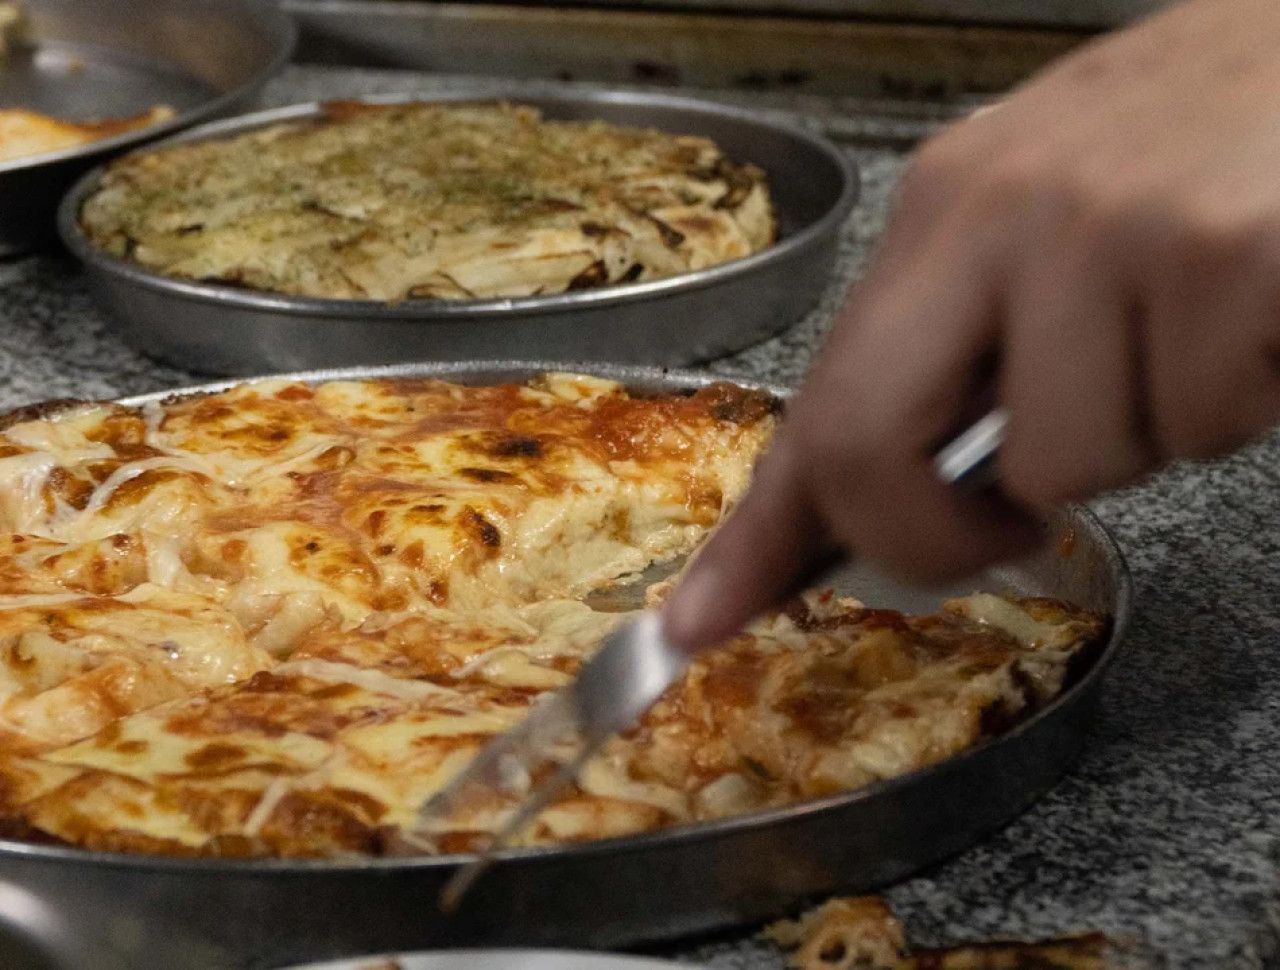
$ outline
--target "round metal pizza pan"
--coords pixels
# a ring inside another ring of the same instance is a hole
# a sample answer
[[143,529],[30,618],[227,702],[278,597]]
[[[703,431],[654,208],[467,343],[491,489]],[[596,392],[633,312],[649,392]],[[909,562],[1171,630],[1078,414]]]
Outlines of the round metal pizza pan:
[[392,954],[295,966],[280,970],[679,970],[695,970],[688,965],[657,960],[592,953],[578,953],[560,950],[524,950],[508,949],[426,952],[407,954]]
[[[1039,553],[945,589],[911,591],[863,567],[838,578],[837,587],[877,606],[933,611],[942,596],[988,590],[1057,597],[1112,615],[1110,638],[1056,701],[1009,732],[931,767],[853,791],[769,811],[640,835],[562,847],[507,850],[476,885],[458,913],[445,917],[437,907],[438,891],[464,856],[298,860],[188,859],[107,854],[0,839],[0,956],[7,938],[48,961],[31,965],[82,970],[265,968],[372,953],[479,946],[619,949],[771,919],[828,893],[872,891],[955,854],[1003,826],[1054,785],[1079,753],[1098,699],[1104,672],[1118,651],[1130,611],[1131,584],[1121,553],[1101,523],[1086,509],[1072,507],[1045,523],[1047,541]],[[307,381],[380,376],[428,376],[478,384],[521,379],[548,370],[578,370],[623,381],[637,391],[703,387],[716,377],[648,368],[557,363],[489,361],[311,372],[297,376]],[[172,391],[127,400],[131,405],[166,398]],[[740,381],[781,394],[786,389]],[[226,382],[188,390],[218,390]]]
[[163,103],[175,108],[176,116],[166,122],[65,150],[0,162],[0,254],[17,252],[56,238],[56,205],[77,177],[112,154],[243,107],[265,82],[283,66],[294,48],[295,32],[292,21],[276,4],[253,0],[114,0],[110,3],[86,3],[81,0],[28,0],[33,48],[16,50],[0,67],[0,107],[19,107],[56,117],[78,120],[132,116]]
[[[475,92],[428,96],[430,100],[472,101],[505,98],[538,107],[550,119],[589,119],[711,137],[733,158],[757,164],[768,173],[779,225],[779,241],[760,253],[711,268],[656,280],[526,298],[471,300],[407,300],[394,305],[378,301],[290,297],[219,284],[174,280],[107,254],[91,244],[79,226],[79,208],[101,179],[102,169],[87,174],[67,195],[59,214],[59,229],[65,243],[87,268],[92,285],[127,340],[146,353],[201,373],[239,374],[329,366],[370,365],[409,360],[459,361],[495,356],[557,358],[674,366],[733,353],[790,325],[813,307],[831,280],[840,229],[856,202],[859,184],[855,166],[833,143],[800,127],[772,122],[746,111],[668,95],[606,92],[527,97],[517,88],[486,87]],[[256,113],[196,128],[163,143],[172,144],[234,135],[281,122],[316,117],[322,106],[314,103]],[[366,99],[374,104],[418,99],[412,93]]]

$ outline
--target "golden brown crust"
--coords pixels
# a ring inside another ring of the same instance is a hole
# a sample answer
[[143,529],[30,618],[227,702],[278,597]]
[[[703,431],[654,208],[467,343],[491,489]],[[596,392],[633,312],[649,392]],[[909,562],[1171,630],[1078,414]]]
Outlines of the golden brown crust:
[[906,951],[903,928],[885,901],[878,897],[837,897],[804,914],[796,921],[782,920],[769,925],[764,934],[790,953],[788,963],[794,970],[850,970],[860,967],[896,968]]
[[0,431],[4,431],[15,424],[55,417],[60,414],[86,406],[92,406],[97,403],[85,399],[69,398],[56,398],[17,407],[0,414]]

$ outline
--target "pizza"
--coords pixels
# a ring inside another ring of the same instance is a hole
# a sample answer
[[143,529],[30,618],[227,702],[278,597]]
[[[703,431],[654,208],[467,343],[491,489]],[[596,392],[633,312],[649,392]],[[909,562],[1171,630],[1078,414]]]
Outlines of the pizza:
[[[647,396],[587,375],[551,373],[519,383],[477,387],[417,378],[307,384],[273,379],[137,407],[71,402],[11,415],[0,442],[0,684],[0,820],[9,834],[95,849],[187,855],[286,857],[453,852],[480,848],[513,810],[511,792],[467,805],[427,832],[415,826],[416,808],[460,770],[488,739],[516,724],[548,693],[566,685],[626,613],[606,611],[592,594],[695,550],[742,494],[779,418],[777,399],[729,384]],[[638,724],[590,761],[575,786],[521,835],[522,845],[550,844],[628,834],[737,814],[858,787],[932,764],[1005,730],[1055,698],[1106,633],[1106,618],[1058,601],[979,594],[946,602],[933,616],[909,616],[812,591],[701,658]]]
[[71,149],[110,137],[164,122],[174,117],[175,111],[167,105],[157,105],[138,115],[122,118],[75,121],[58,118],[19,108],[0,108],[0,162]]
[[245,134],[141,152],[114,163],[81,208],[81,227],[96,246],[168,277],[217,282],[295,296],[396,302],[417,298],[458,299],[531,296],[657,278],[711,266],[755,253],[773,242],[775,226],[767,185],[760,169],[728,158],[710,139],[589,121],[547,120],[531,107],[505,104],[336,102],[324,105],[316,118],[277,124]]

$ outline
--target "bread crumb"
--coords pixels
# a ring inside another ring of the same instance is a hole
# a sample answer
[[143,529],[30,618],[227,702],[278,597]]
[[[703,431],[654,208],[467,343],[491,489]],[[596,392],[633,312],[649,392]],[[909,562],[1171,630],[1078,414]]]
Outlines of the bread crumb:
[[884,900],[878,897],[846,897],[832,899],[794,921],[785,920],[774,923],[766,929],[766,935],[786,949],[792,950],[788,965],[796,970],[851,970],[861,968],[897,968],[906,952],[902,926]]
[[764,935],[789,952],[788,965],[793,970],[1141,970],[1150,964],[1140,958],[1136,947],[1115,942],[1099,932],[1034,943],[999,941],[909,952],[901,924],[883,899],[876,897],[836,897],[796,919],[779,921],[767,927]]

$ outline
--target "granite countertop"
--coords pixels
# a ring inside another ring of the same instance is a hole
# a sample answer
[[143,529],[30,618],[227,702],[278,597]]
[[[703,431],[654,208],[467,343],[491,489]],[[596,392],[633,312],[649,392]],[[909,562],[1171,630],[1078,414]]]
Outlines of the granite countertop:
[[[1110,673],[1102,710],[1083,760],[1056,789],[1008,828],[954,860],[891,889],[887,895],[906,920],[910,938],[922,945],[1001,936],[1035,938],[1079,929],[1140,936],[1171,970],[1252,970],[1280,963],[1280,613],[1280,437],[1224,461],[1176,468],[1149,483],[1095,504],[1123,547],[1133,570],[1137,605],[1126,648]],[[65,256],[50,253],[0,262],[0,409],[55,396],[98,397],[160,389],[191,381],[193,376],[155,363],[123,346],[90,298],[78,269]],[[849,148],[864,170],[864,199],[844,232],[841,274],[817,311],[782,336],[711,366],[719,373],[798,382],[848,282],[857,272],[880,227],[903,157],[892,148]],[[269,104],[378,91],[449,88],[459,79],[400,73],[294,67],[269,87],[263,98]],[[778,953],[748,933],[686,946],[676,954],[719,968],[769,970],[783,966]],[[850,129],[838,106],[809,97],[801,105],[812,123],[838,131]]]

